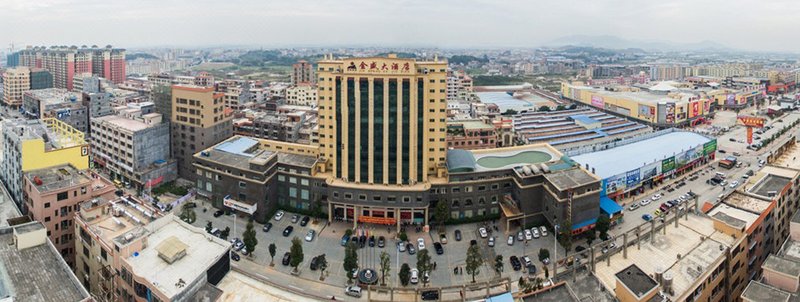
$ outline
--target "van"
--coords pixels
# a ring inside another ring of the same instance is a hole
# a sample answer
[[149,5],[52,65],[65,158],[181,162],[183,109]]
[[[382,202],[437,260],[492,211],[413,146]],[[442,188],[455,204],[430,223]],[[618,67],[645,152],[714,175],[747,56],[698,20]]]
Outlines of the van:
[[113,182],[117,188],[121,188],[123,187],[123,183],[119,180],[114,180]]
[[221,231],[217,228],[212,228],[209,232],[209,234],[211,234],[215,236],[219,236],[220,233],[221,235]]
[[354,297],[359,298],[362,296],[362,290],[360,287],[356,286],[349,286],[345,289],[345,293],[346,295]]
[[715,175],[716,177],[721,178],[725,178],[725,174],[721,172],[716,172]]

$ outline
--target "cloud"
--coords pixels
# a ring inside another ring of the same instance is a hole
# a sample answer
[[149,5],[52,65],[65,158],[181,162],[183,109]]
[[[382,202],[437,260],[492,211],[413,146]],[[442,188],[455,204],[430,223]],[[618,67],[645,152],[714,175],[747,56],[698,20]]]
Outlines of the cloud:
[[800,40],[788,38],[799,24],[800,5],[788,0],[702,0],[643,1],[629,0],[547,0],[436,0],[339,0],[335,1],[319,0],[140,0],[134,1],[112,0],[2,0],[3,8],[0,12],[0,26],[7,29],[0,38],[0,43],[44,45],[61,44],[112,44],[125,47],[164,45],[193,46],[228,44],[270,46],[307,46],[344,45],[468,47],[534,47],[563,36],[580,35],[613,35],[632,40],[663,40],[687,43],[710,40],[741,49],[756,50],[794,51],[800,47]]

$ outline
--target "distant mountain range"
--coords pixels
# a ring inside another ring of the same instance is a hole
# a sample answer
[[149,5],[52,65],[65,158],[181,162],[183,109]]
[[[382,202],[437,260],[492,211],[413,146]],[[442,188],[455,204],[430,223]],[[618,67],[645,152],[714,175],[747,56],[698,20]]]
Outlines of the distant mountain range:
[[639,48],[648,51],[734,51],[734,49],[713,41],[706,40],[694,43],[681,43],[666,41],[654,41],[632,40],[610,35],[593,36],[589,35],[572,35],[556,39],[545,44],[544,46],[586,46],[613,49],[620,49]]

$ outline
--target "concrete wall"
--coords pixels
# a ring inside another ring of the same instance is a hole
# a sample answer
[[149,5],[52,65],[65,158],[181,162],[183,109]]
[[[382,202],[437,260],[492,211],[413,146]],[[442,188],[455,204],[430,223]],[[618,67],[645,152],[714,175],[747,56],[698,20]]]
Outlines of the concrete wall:
[[765,283],[784,290],[790,292],[795,292],[798,290],[799,280],[778,272],[769,269],[763,268],[763,282]]

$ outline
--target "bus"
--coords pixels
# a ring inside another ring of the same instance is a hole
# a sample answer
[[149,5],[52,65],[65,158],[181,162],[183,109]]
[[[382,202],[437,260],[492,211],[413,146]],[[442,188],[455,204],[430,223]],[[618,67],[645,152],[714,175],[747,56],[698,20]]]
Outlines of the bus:
[[735,163],[735,162],[725,159],[726,160],[722,160],[719,162],[719,166],[723,168],[730,169],[734,167]]

